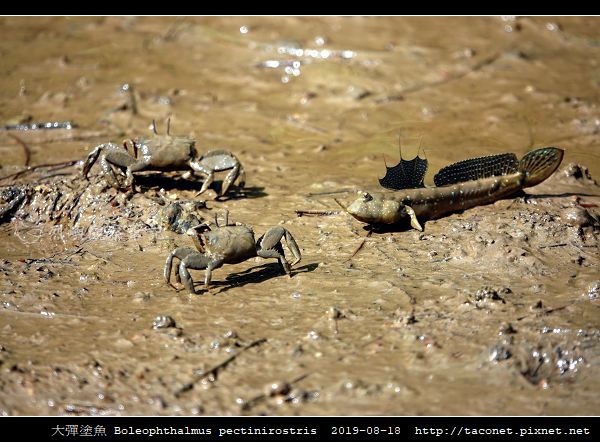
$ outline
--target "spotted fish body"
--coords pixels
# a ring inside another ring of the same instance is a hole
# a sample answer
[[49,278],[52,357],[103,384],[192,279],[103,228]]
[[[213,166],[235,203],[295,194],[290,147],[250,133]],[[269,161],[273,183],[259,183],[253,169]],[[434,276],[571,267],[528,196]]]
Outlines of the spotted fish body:
[[402,189],[398,192],[373,194],[361,191],[359,198],[346,208],[347,212],[360,221],[371,224],[393,224],[410,219],[412,227],[422,230],[418,220],[438,218],[448,213],[490,203],[509,196],[525,188],[534,186],[548,178],[557,168],[562,160],[564,150],[554,147],[547,147],[529,152],[518,162],[512,153],[462,161],[443,168],[436,176],[434,180],[439,187],[408,189]]

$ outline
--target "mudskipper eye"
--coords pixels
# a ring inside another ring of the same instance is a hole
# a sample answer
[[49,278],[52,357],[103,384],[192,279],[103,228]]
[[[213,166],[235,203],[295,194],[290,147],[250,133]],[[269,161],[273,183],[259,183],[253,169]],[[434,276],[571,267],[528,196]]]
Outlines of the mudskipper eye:
[[373,198],[369,193],[365,192],[362,197],[364,202],[367,202],[372,200]]

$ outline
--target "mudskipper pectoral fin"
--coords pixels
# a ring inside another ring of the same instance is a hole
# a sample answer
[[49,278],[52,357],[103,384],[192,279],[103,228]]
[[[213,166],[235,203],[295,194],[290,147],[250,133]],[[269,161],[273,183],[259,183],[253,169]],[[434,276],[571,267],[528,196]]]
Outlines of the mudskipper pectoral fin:
[[405,209],[410,218],[410,223],[413,228],[419,230],[419,231],[423,231],[423,229],[419,222],[413,209],[409,206],[405,206]]

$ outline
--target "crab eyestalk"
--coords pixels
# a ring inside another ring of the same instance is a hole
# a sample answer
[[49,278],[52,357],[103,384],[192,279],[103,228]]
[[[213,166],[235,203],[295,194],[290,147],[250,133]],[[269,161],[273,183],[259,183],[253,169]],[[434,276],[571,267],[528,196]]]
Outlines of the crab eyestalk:
[[216,212],[214,215],[214,222],[216,227],[228,226],[229,224],[229,210],[226,210],[224,215],[224,219],[225,223],[222,225],[220,225],[218,221],[218,216]]

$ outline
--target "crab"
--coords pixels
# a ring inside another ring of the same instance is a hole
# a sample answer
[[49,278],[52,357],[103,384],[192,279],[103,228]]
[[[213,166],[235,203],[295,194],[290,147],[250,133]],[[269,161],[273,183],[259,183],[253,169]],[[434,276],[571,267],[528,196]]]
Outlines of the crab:
[[[235,155],[228,151],[222,150],[212,150],[200,156],[196,151],[194,139],[185,137],[175,137],[170,135],[170,124],[167,125],[166,135],[159,135],[156,129],[156,125],[153,120],[153,128],[154,136],[150,139],[125,140],[122,146],[112,143],[104,143],[97,146],[89,153],[83,164],[82,175],[86,178],[94,163],[99,160],[103,175],[112,187],[120,188],[122,184],[120,179],[115,172],[115,167],[125,171],[126,179],[123,187],[133,188],[134,177],[133,172],[146,170],[161,171],[179,171],[188,169],[207,176],[196,196],[204,193],[212,183],[216,172],[229,171],[223,183],[219,196],[223,196],[237,179],[240,189],[245,183],[245,173],[241,164]],[[142,156],[137,156],[140,151]]]
[[[193,280],[189,272],[190,269],[199,270],[206,269],[204,285],[205,289],[209,289],[213,270],[221,267],[225,264],[236,264],[257,256],[264,258],[276,258],[284,272],[291,276],[291,268],[301,260],[301,253],[295,240],[288,230],[280,226],[272,227],[255,242],[253,229],[249,226],[241,223],[229,224],[227,214],[225,214],[225,225],[220,225],[215,217],[215,228],[211,228],[209,224],[205,223],[188,230],[187,234],[192,236],[196,248],[186,247],[179,247],[172,251],[167,257],[164,268],[164,277],[166,282],[171,285],[170,279],[174,257],[180,260],[179,266],[175,270],[176,281],[184,285],[191,294],[196,294]],[[290,264],[286,259],[281,242],[283,238],[295,259]]]

